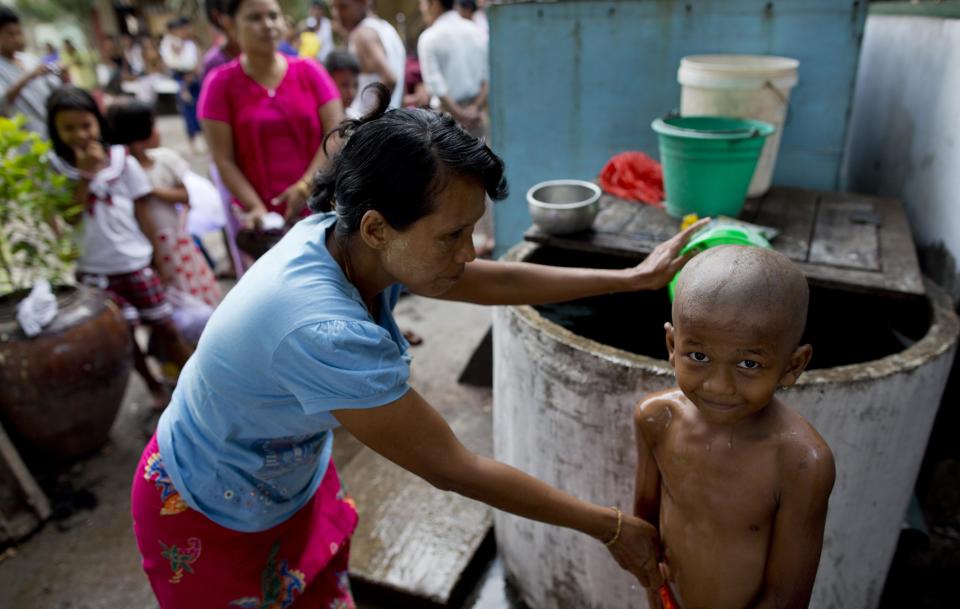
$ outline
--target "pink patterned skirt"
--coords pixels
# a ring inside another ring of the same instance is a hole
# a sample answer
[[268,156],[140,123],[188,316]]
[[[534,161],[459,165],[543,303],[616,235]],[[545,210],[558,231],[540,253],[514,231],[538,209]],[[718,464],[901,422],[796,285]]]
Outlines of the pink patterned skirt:
[[355,609],[348,578],[349,539],[358,523],[354,502],[343,492],[332,460],[314,497],[290,519],[266,531],[246,533],[225,528],[186,506],[167,474],[154,436],[144,450],[133,481],[131,501],[135,535],[145,570],[161,609],[308,609]]

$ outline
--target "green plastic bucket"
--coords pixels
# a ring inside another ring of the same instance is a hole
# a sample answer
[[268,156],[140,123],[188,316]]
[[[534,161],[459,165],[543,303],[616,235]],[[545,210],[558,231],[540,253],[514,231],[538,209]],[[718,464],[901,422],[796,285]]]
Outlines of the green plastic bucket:
[[[681,255],[696,251],[701,251],[721,245],[740,245],[762,247],[772,249],[771,245],[759,230],[737,224],[733,224],[719,220],[714,220],[690,238],[688,242],[681,251]],[[668,293],[672,303],[676,287],[682,270],[675,274],[668,286]]]
[[704,116],[679,116],[655,119],[651,126],[658,135],[666,196],[666,212],[676,218],[693,213],[702,217],[722,215],[734,217],[739,214],[766,138],[775,132],[772,124],[754,120],[728,117]]

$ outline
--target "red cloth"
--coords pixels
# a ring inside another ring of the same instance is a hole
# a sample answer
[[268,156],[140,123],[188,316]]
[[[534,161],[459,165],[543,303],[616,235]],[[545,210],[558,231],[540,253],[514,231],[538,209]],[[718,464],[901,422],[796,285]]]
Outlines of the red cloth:
[[251,533],[233,531],[220,526],[187,506],[167,474],[154,436],[143,452],[133,482],[131,496],[133,527],[141,557],[141,563],[162,609],[263,608],[279,609],[314,608],[355,609],[348,576],[350,538],[358,519],[354,503],[342,490],[332,460],[314,497],[290,519],[266,531]]
[[642,152],[627,151],[617,154],[610,159],[600,173],[600,184],[604,191],[621,198],[645,203],[660,207],[664,198],[663,182],[661,165]]

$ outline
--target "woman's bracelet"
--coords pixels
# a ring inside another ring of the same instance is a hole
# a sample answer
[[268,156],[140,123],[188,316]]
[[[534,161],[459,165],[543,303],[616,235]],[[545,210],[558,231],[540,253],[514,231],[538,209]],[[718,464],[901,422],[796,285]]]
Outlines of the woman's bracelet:
[[615,506],[610,507],[616,512],[617,516],[617,524],[616,531],[613,537],[608,541],[603,544],[607,547],[610,547],[617,542],[621,534],[622,526],[622,512],[619,508]]

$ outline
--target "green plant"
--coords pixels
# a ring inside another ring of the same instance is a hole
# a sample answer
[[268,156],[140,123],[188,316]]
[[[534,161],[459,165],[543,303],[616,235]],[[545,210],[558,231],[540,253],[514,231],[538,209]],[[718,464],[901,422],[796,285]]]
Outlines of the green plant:
[[72,276],[72,262],[78,254],[74,223],[83,208],[75,203],[68,179],[55,172],[47,160],[50,144],[37,135],[25,129],[23,116],[12,119],[0,117],[0,294],[31,287],[36,280],[44,277],[53,284],[69,282]]

